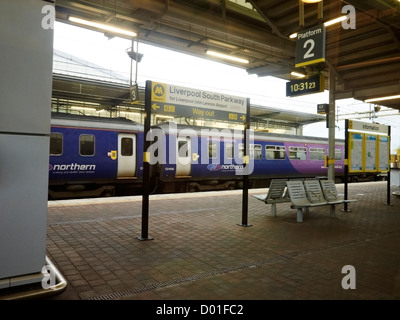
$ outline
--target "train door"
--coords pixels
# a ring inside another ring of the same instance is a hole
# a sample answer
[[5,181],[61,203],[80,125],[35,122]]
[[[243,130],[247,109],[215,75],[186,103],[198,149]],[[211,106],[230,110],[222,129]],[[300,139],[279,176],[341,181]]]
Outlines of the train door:
[[189,137],[177,137],[177,148],[176,152],[177,156],[176,171],[176,177],[190,176],[191,172],[191,141]]
[[136,135],[132,134],[118,134],[118,155],[117,159],[118,163],[117,176],[119,178],[130,178],[135,176],[136,170]]

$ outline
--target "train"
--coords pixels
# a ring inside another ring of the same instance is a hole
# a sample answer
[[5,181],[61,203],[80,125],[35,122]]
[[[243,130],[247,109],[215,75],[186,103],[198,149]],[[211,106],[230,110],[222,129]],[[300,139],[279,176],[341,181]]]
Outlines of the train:
[[[324,138],[260,132],[254,132],[253,136],[248,138],[247,157],[243,157],[245,153],[244,139],[242,130],[232,130],[181,125],[171,122],[152,125],[150,135],[145,138],[152,142],[148,150],[144,152],[145,135],[143,124],[124,118],[109,118],[60,113],[52,113],[51,121],[49,163],[49,199],[138,195],[142,194],[143,180],[143,163],[146,156],[150,164],[150,193],[168,193],[239,189],[243,187],[243,169],[251,163],[251,170],[249,176],[249,188],[267,187],[272,178],[304,178],[328,175],[324,157],[328,154],[328,140]],[[335,146],[335,178],[341,181],[344,176],[344,140],[337,140]],[[354,175],[350,176],[352,181],[367,180],[376,180],[376,174],[370,173],[366,176]]]

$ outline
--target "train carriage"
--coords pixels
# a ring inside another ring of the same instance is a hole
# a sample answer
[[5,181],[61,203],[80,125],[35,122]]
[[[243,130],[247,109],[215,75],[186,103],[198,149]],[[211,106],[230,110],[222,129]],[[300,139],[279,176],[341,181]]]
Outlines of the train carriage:
[[124,119],[109,119],[61,114],[52,115],[51,125],[50,144],[49,177],[49,197],[58,198],[74,196],[91,196],[114,195],[117,187],[129,183],[141,188],[143,169],[142,155],[143,145],[143,125]]
[[[63,114],[53,114],[51,125],[49,178],[49,198],[83,197],[113,195],[141,194],[143,178],[143,154],[144,138],[143,125],[126,119],[118,118],[113,119]],[[179,125],[171,122],[152,126],[148,139],[152,142],[148,151],[150,163],[151,192],[160,193],[185,192],[242,188],[244,143],[242,130],[235,130]],[[266,187],[272,178],[303,178],[327,175],[328,170],[325,161],[328,151],[328,139],[313,137],[254,132],[248,139],[248,151],[250,171],[250,188]],[[344,178],[344,140],[336,140],[335,153],[335,176],[338,181]],[[371,180],[377,177],[377,173],[371,173],[364,179]],[[355,175],[350,178],[358,181],[361,176]]]
[[[166,163],[156,163],[161,192],[175,192],[241,188],[242,179],[243,159],[244,150],[243,139],[243,131],[200,127],[191,127],[167,123],[152,128],[161,131],[164,137],[165,147],[162,152],[165,156]],[[249,156],[251,164],[250,184],[254,187],[265,187],[270,179],[278,177],[292,178],[297,177],[310,177],[327,175],[327,168],[325,164],[325,157],[328,153],[327,139],[322,138],[264,133],[256,132],[249,144]],[[335,150],[335,174],[340,177],[344,172],[344,141],[338,141]]]

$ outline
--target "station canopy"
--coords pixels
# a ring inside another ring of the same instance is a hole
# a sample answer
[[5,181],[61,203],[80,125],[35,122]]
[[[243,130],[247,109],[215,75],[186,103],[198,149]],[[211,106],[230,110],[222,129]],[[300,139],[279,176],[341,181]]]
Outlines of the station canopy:
[[[137,35],[137,41],[229,64],[246,69],[248,73],[260,76],[272,76],[288,80],[292,79],[291,71],[299,71],[307,75],[321,73],[328,79],[328,72],[333,72],[336,80],[335,99],[352,98],[366,102],[378,97],[392,97],[381,101],[371,101],[371,103],[400,110],[400,0],[371,0],[355,1],[323,0],[318,4],[304,3],[300,0],[221,0],[88,0],[82,1],[56,0],[56,20],[78,25],[69,18],[74,17],[102,23],[134,31]],[[337,23],[326,28],[326,61],[295,69],[296,39],[288,38],[292,34],[343,15],[342,10],[344,6],[351,6],[355,9],[354,28],[344,28],[342,23]],[[248,63],[230,61],[224,58],[207,55],[210,51],[246,59]],[[329,88],[328,80],[324,85]]]
[[[100,66],[58,50],[54,50],[53,57],[53,84],[52,88],[53,110],[65,110],[69,105],[95,108],[99,110],[104,108],[110,111],[130,111],[144,112],[144,104],[145,88],[139,86],[139,101],[132,106],[131,104],[129,79],[117,73],[104,69]],[[268,124],[268,127],[277,127],[294,129],[301,128],[306,125],[327,120],[323,115],[308,113],[292,110],[287,110],[265,106],[250,104],[251,121],[262,127],[262,124]]]

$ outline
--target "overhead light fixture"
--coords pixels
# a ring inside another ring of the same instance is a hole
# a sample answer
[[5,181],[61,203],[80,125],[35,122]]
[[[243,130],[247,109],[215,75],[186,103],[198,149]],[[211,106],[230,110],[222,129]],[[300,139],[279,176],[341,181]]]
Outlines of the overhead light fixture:
[[307,3],[317,3],[323,1],[321,0],[302,0],[302,2]]
[[244,59],[229,55],[217,52],[209,50],[208,50],[205,52],[209,55],[224,59],[230,60],[233,61],[247,64],[248,62],[249,64],[249,60]]
[[96,108],[88,107],[72,106],[71,105],[71,109],[76,110],[92,111],[96,111]]
[[235,45],[229,44],[225,42],[209,38],[208,37],[205,41],[208,43],[219,46],[222,46],[230,49],[235,50],[239,49],[239,47]]
[[154,116],[157,118],[164,119],[174,119],[174,117],[173,116],[159,115]]
[[105,31],[110,31],[108,32],[124,35],[130,37],[136,37],[137,35],[135,32],[123,29],[109,25],[92,21],[88,20],[86,20],[74,17],[68,17],[68,20],[72,22],[91,27]]
[[121,111],[119,112],[124,113],[130,115],[134,115],[141,116],[141,113],[137,112],[125,111]]
[[389,96],[374,98],[364,100],[365,104],[366,103],[381,101],[397,99],[400,99],[400,95],[392,95],[394,96]]
[[334,19],[328,21],[324,23],[324,25],[325,27],[341,22],[347,19],[347,16],[342,16],[338,17]]
[[303,78],[307,76],[303,74],[298,72],[293,71],[293,72],[290,73],[291,75],[296,77]]
[[[324,25],[326,27],[330,26],[337,23],[341,22],[347,19],[347,16],[341,16],[336,18],[335,18],[331,20],[325,22]],[[288,37],[292,39],[297,38],[298,33],[296,32],[291,34]]]

